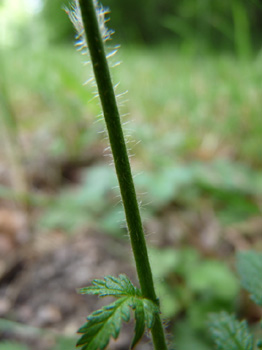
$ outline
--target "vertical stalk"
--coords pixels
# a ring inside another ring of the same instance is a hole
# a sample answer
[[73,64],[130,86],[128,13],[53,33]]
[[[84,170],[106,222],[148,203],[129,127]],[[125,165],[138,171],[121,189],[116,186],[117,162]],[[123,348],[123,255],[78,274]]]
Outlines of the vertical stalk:
[[19,131],[17,119],[10,102],[5,74],[5,68],[3,55],[0,55],[1,76],[0,81],[0,104],[2,108],[2,113],[0,116],[0,124],[2,127],[2,136],[7,153],[9,158],[11,173],[11,179],[15,195],[15,198],[19,204],[20,203],[25,211],[27,211],[29,203],[28,188],[28,183],[25,170],[23,164],[23,154],[19,138]]
[[5,72],[5,63],[3,52],[0,56],[1,75],[0,80],[0,105],[3,113],[0,116],[1,135],[5,147],[10,168],[11,182],[14,194],[14,198],[18,207],[22,210],[26,220],[26,227],[30,238],[33,239],[32,232],[31,209],[31,203],[28,180],[25,168],[23,163],[24,161],[24,156],[22,146],[21,146],[18,122],[9,97],[8,88]]
[[239,0],[232,0],[232,12],[234,24],[234,37],[236,53],[238,54],[238,58],[244,60],[251,57],[252,51],[252,45],[248,17],[247,13],[247,9],[243,3]]
[[[113,86],[106,57],[94,5],[93,0],[79,0],[79,3],[87,41],[102,107],[107,128],[116,171],[125,212],[131,243],[136,265],[139,280],[143,296],[155,302],[158,302],[155,291],[153,280],[142,223],[133,180],[125,141]],[[167,350],[162,322],[159,315],[157,315],[152,331],[154,346],[156,350]]]

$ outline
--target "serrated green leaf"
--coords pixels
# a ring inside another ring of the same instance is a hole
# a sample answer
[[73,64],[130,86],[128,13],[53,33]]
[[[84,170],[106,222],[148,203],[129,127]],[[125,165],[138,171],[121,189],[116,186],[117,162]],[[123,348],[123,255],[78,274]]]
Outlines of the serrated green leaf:
[[[76,345],[81,347],[82,350],[102,350],[106,348],[111,336],[116,339],[120,333],[122,321],[129,321],[130,317],[130,310],[133,309],[135,316],[135,332],[132,344],[132,349],[138,342],[144,333],[146,326],[148,329],[152,328],[156,314],[160,312],[157,304],[147,299],[142,298],[135,295],[136,296],[124,296],[118,299],[114,302],[94,312],[87,317],[87,322],[77,331],[82,334],[83,334]],[[125,276],[122,280],[124,284],[129,283]],[[116,283],[115,278],[114,280],[110,279],[110,286],[112,281]],[[99,285],[104,285],[99,281]]]
[[99,295],[100,297],[109,296],[119,297],[126,296],[141,296],[141,291],[133,285],[126,275],[121,274],[118,278],[111,276],[107,276],[102,280],[97,279],[92,281],[92,286],[82,288],[78,291],[80,294]]
[[123,297],[118,299],[113,303],[108,306],[106,306],[87,317],[87,322],[84,326],[79,329],[79,333],[85,333],[81,337],[77,343],[77,346],[82,346],[81,350],[90,350],[105,349],[109,341],[111,336],[116,339],[118,337],[121,327],[121,321],[127,319],[127,311],[126,306],[129,306],[130,301],[130,297]]
[[119,277],[121,285],[125,291],[127,291],[129,295],[134,295],[141,296],[141,291],[132,284],[132,283],[126,275],[122,274],[118,276]]
[[262,253],[251,251],[247,251],[243,252],[239,252],[237,256],[237,269],[240,276],[241,281],[241,285],[251,294],[251,298],[254,302],[260,306],[262,306]]
[[135,333],[132,342],[131,348],[132,350],[139,341],[143,335],[144,334],[145,326],[145,312],[144,308],[143,301],[142,299],[137,299],[135,305],[134,304],[135,312]]
[[123,304],[121,310],[121,316],[124,321],[127,322],[130,320],[130,311],[129,304]]
[[213,338],[217,346],[217,350],[253,350],[254,345],[254,341],[253,337],[249,332],[246,321],[239,321],[232,315],[227,314],[226,312],[223,312],[219,314],[214,314],[210,317],[209,322],[210,330]]
[[155,315],[159,313],[159,307],[155,303],[150,300],[146,299],[143,299],[143,304],[145,316],[146,327],[150,329],[152,328],[154,323],[155,317]]

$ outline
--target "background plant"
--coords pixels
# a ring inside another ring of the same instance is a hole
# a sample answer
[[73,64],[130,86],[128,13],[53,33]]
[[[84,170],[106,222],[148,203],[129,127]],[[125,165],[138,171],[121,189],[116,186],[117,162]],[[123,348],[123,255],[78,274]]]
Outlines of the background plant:
[[[261,349],[262,341],[257,338],[262,335],[261,328],[256,334],[252,334],[249,329],[246,321],[239,321],[233,316],[224,312],[217,315],[213,315],[210,319],[210,329],[218,350],[239,350],[244,349],[246,350]],[[257,252],[248,251],[244,252],[240,252],[237,257],[237,267],[240,277],[242,286],[249,292],[253,301],[260,306],[262,305],[261,291],[262,285],[261,275],[262,269],[262,254]]]
[[[116,32],[126,40],[132,40],[142,43],[154,43],[168,39],[172,41],[174,45],[179,44],[187,50],[197,50],[197,46],[202,48],[211,47],[214,49],[221,48],[233,51],[240,57],[246,57],[252,53],[253,49],[258,48],[257,43],[259,40],[259,23],[261,19],[261,4],[257,1],[235,1],[228,3],[222,3],[216,0],[211,2],[207,1],[199,1],[191,0],[186,2],[182,1],[173,2],[156,0],[147,2],[144,7],[141,7],[138,1],[132,1],[128,0],[120,3],[114,0],[105,0],[105,6],[109,6],[112,11],[112,19],[115,24]],[[55,29],[49,31],[60,37],[68,34],[69,26],[61,16],[58,23],[54,16],[59,12],[50,10],[57,9],[62,6],[62,0],[56,0],[49,4],[49,0],[44,1],[44,10],[42,14],[48,21],[48,27]],[[191,41],[194,38],[196,45]],[[175,32],[175,36],[170,34]]]

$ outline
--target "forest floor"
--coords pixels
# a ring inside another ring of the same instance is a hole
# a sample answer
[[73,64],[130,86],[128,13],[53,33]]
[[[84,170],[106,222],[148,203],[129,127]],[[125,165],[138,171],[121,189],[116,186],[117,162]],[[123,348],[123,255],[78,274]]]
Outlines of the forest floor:
[[[103,305],[105,301],[94,297],[79,295],[76,289],[89,285],[93,279],[111,275],[117,276],[121,273],[127,274],[133,282],[137,280],[132,258],[132,254],[127,237],[118,237],[106,234],[93,228],[86,228],[75,234],[70,235],[58,229],[43,233],[34,231],[34,221],[39,214],[31,212],[31,223],[25,212],[11,201],[2,201],[0,212],[0,337],[2,343],[13,341],[21,345],[27,346],[26,349],[51,350],[72,348],[76,340],[75,334],[77,330],[85,321],[86,316]],[[221,236],[221,228],[212,212],[204,210],[194,213],[187,209],[176,208],[174,204],[170,203],[154,217],[147,221],[146,230],[152,233],[147,237],[150,244],[161,249],[169,248],[176,249],[185,245],[193,247],[204,257],[220,259],[225,259],[230,263],[233,254],[236,250],[251,247],[258,242],[259,235],[237,235],[241,227],[233,227]],[[112,341],[109,349],[120,350],[128,349],[132,335],[132,325],[125,325],[117,342]],[[260,316],[258,310],[249,305],[245,312],[249,314],[249,319],[256,319]],[[137,349],[150,349],[150,341],[146,336]],[[173,320],[183,316],[183,312],[179,314]],[[261,222],[257,221],[256,225],[260,228]]]

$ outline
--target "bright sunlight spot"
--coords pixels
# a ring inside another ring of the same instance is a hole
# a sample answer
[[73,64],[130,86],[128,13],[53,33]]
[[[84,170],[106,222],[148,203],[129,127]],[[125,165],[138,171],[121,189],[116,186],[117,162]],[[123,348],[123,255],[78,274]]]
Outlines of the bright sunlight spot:
[[42,6],[42,0],[4,0],[0,4],[0,19],[1,25],[0,42],[1,46],[12,46],[17,39],[17,35],[18,29],[29,17],[37,13],[41,10]]

